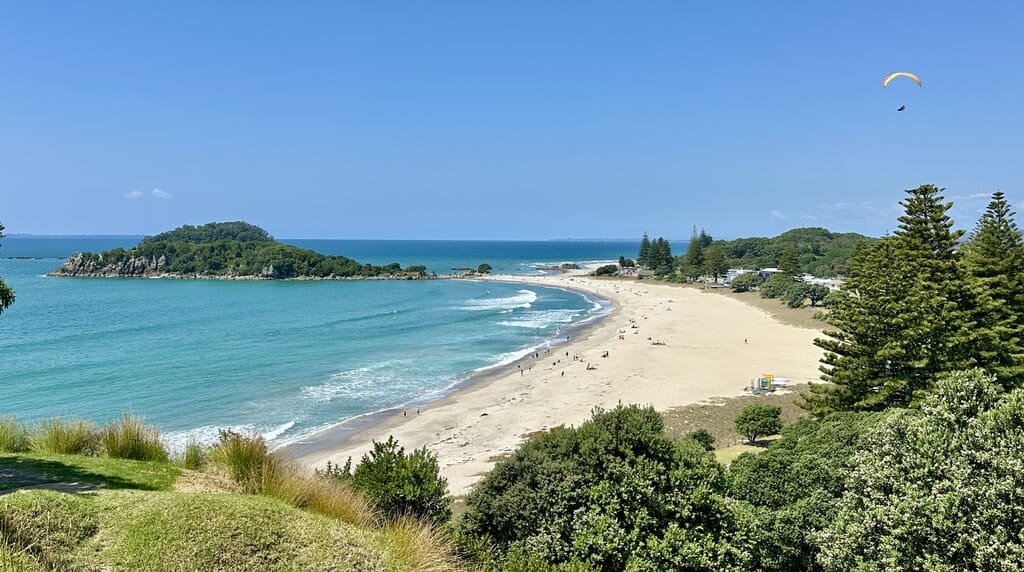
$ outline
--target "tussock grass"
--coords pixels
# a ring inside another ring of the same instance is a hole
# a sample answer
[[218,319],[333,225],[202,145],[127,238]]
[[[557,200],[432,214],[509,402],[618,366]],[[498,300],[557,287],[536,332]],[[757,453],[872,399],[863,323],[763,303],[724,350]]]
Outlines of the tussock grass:
[[387,522],[382,529],[382,538],[386,551],[401,562],[403,569],[431,572],[441,572],[454,571],[463,569],[456,555],[456,548],[447,535],[438,527],[433,527],[428,523],[409,517],[402,517]]
[[206,462],[206,452],[202,446],[194,439],[190,439],[186,445],[183,455],[181,459],[181,464],[184,468],[192,470],[199,470]]
[[16,453],[21,452],[28,451],[31,446],[30,434],[27,426],[15,417],[11,416],[0,417],[0,452]]
[[263,479],[262,494],[279,499],[293,506],[335,518],[352,525],[363,526],[374,526],[379,522],[379,518],[369,501],[361,494],[341,482],[318,475],[304,468],[273,455],[269,455],[263,471]]
[[32,441],[32,449],[41,453],[60,454],[74,454],[95,455],[100,442],[99,433],[94,423],[90,421],[76,420],[67,421],[60,418],[55,418],[42,421],[37,426],[35,437]]
[[245,435],[231,431],[221,431],[219,444],[212,449],[209,456],[210,460],[226,469],[232,480],[239,484],[243,492],[250,494],[261,494],[263,487],[263,474],[269,454],[265,441],[261,437]]
[[168,454],[159,437],[159,431],[154,427],[144,424],[138,416],[130,413],[124,413],[120,420],[109,423],[103,430],[101,436],[104,451],[107,456],[114,458],[148,461],[156,461],[167,462]]

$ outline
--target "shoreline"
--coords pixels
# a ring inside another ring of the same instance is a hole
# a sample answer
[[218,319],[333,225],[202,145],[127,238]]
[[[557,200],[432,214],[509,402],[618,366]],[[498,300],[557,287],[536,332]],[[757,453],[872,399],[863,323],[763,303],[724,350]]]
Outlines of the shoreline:
[[[288,443],[273,450],[290,456],[302,462],[307,459],[317,458],[324,453],[328,454],[363,432],[370,431],[411,408],[417,408],[424,413],[435,403],[457,392],[470,390],[480,384],[486,384],[504,376],[514,374],[519,367],[533,359],[530,352],[523,356],[507,363],[496,363],[471,372],[464,378],[456,381],[449,386],[408,402],[405,406],[395,406],[349,418],[323,429],[298,441]],[[587,300],[599,305],[594,315],[568,325],[545,342],[547,349],[566,346],[600,325],[617,311],[617,307],[609,300],[582,289],[570,288],[559,288],[580,294]],[[509,282],[500,275],[494,278],[451,278],[457,280],[499,282]],[[534,345],[533,350],[538,351],[540,347]],[[526,352],[532,348],[522,348]],[[570,339],[563,340],[564,335]]]
[[819,351],[812,343],[821,330],[785,325],[763,310],[729,297],[709,295],[698,290],[651,282],[602,280],[576,274],[553,276],[492,276],[488,280],[570,289],[608,300],[615,309],[554,351],[516,362],[525,369],[493,371],[420,407],[420,414],[391,410],[331,433],[315,433],[304,452],[293,446],[281,447],[304,465],[321,466],[328,461],[343,464],[349,456],[358,461],[372,443],[392,435],[408,450],[425,447],[438,456],[439,463],[453,495],[463,495],[502,456],[513,452],[527,436],[560,425],[577,425],[589,418],[594,406],[610,408],[621,402],[649,405],[660,411],[713,398],[740,395],[750,379],[767,372],[799,382],[817,380]]

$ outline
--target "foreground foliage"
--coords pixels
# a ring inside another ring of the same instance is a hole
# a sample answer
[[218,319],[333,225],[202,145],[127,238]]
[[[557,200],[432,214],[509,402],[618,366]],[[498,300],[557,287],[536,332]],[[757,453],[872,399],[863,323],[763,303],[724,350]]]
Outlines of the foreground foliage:
[[711,454],[693,440],[673,441],[664,435],[661,417],[651,408],[621,406],[609,411],[595,410],[594,417],[577,428],[558,428],[528,441],[509,458],[498,463],[466,499],[467,510],[461,522],[461,532],[468,538],[485,538],[509,569],[530,569],[530,563],[585,565],[601,570],[724,569],[736,566],[737,556],[727,540],[731,516],[722,494],[725,489],[724,473]]

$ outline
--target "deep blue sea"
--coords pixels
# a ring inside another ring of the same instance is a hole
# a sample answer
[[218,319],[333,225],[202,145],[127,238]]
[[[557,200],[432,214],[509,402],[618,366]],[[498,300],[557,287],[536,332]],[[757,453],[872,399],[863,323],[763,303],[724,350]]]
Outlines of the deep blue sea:
[[[551,342],[566,328],[595,317],[602,311],[594,301],[572,291],[504,283],[460,281],[390,281],[284,282],[139,279],[52,278],[45,276],[70,253],[135,245],[137,237],[5,238],[0,245],[0,275],[17,293],[16,303],[0,317],[0,415],[14,414],[28,421],[53,416],[91,418],[101,423],[131,410],[159,427],[175,445],[190,437],[212,441],[220,427],[259,432],[279,446],[348,418],[432,399],[479,370],[511,361]],[[540,241],[534,242],[438,241],[281,240],[328,254],[343,254],[362,262],[424,264],[440,274],[486,262],[502,273],[537,273],[540,266],[564,262],[591,262],[635,255],[637,241]]]

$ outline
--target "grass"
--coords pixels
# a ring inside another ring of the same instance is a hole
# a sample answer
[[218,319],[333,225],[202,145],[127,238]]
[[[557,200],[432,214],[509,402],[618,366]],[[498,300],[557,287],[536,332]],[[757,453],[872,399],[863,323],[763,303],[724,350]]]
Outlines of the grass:
[[734,426],[735,417],[746,406],[752,403],[779,406],[782,411],[782,421],[785,426],[808,414],[794,403],[800,393],[808,391],[808,385],[796,385],[789,388],[787,393],[758,396],[752,395],[730,398],[716,398],[704,403],[672,408],[662,413],[667,434],[682,438],[691,432],[702,428],[710,432],[715,439],[715,448],[723,448],[747,442],[745,437],[736,432]]
[[197,470],[203,467],[206,461],[206,454],[202,446],[194,440],[190,439],[186,445],[181,462],[183,467],[190,470]]
[[145,461],[168,461],[168,453],[159,438],[159,433],[156,428],[145,425],[138,416],[126,412],[120,420],[109,423],[103,430],[101,436],[104,453],[111,458],[127,459]]
[[754,445],[743,443],[717,449],[714,452],[717,461],[721,464],[728,465],[734,460],[742,454],[747,452],[756,453],[762,452],[766,450],[766,446],[772,441],[776,440],[781,437],[777,435],[761,439]]
[[390,569],[372,533],[329,518],[301,511],[274,499],[249,495],[226,494],[208,495],[165,492],[149,493],[114,491],[83,497],[45,491],[33,491],[0,498],[0,510],[9,532],[7,548],[29,554],[35,563],[49,569],[96,569],[165,571],[178,570],[314,570],[333,571]]
[[36,428],[36,433],[32,441],[32,450],[43,453],[58,454],[94,454],[98,451],[99,443],[99,434],[94,423],[90,421],[76,420],[67,421],[60,418],[54,418],[47,420],[41,421]]
[[425,523],[411,518],[401,518],[388,523],[384,528],[383,541],[387,553],[392,555],[404,569],[428,572],[440,572],[460,569],[453,545],[445,534]]
[[259,494],[263,487],[263,472],[266,465],[269,452],[263,439],[256,436],[248,436],[232,431],[223,431],[220,436],[220,443],[211,450],[209,457],[211,461],[225,468],[232,479],[242,487],[243,492],[254,494]]
[[167,463],[147,461],[138,461],[71,455],[33,454],[0,454],[0,474],[6,474],[6,478],[0,480],[0,491],[41,485],[50,486],[60,483],[69,484],[74,483],[90,485],[79,487],[84,490],[99,488],[114,489],[170,490],[181,470]]
[[27,426],[15,417],[5,416],[0,419],[0,452],[14,453],[28,451],[31,445],[30,435]]

